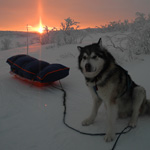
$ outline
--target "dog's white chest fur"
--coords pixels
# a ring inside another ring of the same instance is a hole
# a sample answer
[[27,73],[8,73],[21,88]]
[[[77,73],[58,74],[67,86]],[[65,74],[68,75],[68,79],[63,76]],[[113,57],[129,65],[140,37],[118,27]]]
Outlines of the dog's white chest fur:
[[107,85],[100,87],[102,86],[97,86],[96,84],[96,89],[95,87],[94,89],[95,85],[91,83],[86,84],[91,87],[94,87],[91,89],[93,89],[96,95],[94,96],[97,96],[102,99],[104,103],[109,101],[110,98],[112,94],[113,88],[114,90],[114,85],[112,84]]

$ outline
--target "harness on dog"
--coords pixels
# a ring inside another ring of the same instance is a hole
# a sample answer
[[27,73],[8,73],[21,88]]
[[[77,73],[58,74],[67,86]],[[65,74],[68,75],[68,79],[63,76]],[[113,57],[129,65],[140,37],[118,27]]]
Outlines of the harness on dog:
[[125,89],[119,97],[121,97],[134,86],[135,86],[135,84],[132,80],[130,76],[129,77],[127,70],[126,72],[126,88]]
[[98,88],[96,84],[93,88],[96,94],[97,95],[98,95],[97,92]]
[[[132,81],[132,80],[130,76],[129,77],[127,70],[126,73],[126,85],[125,90],[118,96],[121,97],[128,91],[133,87],[137,85]],[[94,87],[93,85],[93,89],[97,96],[99,97],[97,92],[98,90],[98,89],[96,82]]]

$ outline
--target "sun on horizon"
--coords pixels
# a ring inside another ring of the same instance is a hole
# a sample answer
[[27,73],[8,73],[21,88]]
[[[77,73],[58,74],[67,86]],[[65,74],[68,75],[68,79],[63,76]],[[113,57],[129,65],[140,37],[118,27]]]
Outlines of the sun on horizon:
[[43,33],[43,26],[40,26],[38,29],[39,34],[40,33]]
[[41,17],[40,18],[38,30],[38,32],[42,34],[43,32],[43,27]]

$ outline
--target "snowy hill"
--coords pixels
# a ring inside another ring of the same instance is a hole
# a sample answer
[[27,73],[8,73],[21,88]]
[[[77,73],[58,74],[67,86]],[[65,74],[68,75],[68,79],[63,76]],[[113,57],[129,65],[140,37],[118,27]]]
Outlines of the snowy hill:
[[[104,138],[99,136],[93,137],[79,134],[67,128],[62,122],[63,114],[63,105],[62,92],[51,86],[47,87],[39,88],[19,80],[9,74],[10,67],[6,62],[7,58],[17,54],[26,53],[26,47],[22,47],[5,51],[0,51],[0,69],[1,67],[0,76],[0,150],[101,150],[110,150],[115,142],[105,143]],[[40,46],[42,45],[34,44],[29,47],[29,54],[34,57],[44,60],[50,63],[60,63],[70,67],[70,75],[61,81],[64,88],[67,92],[67,122],[72,126],[84,132],[96,133],[105,132],[105,110],[103,106],[99,111],[98,117],[93,125],[86,127],[81,127],[81,122],[89,115],[92,103],[91,96],[85,84],[83,76],[78,69],[77,62],[78,52],[76,44],[67,45],[59,47],[50,48],[50,45]],[[150,133],[149,128],[150,120],[149,116],[139,117],[138,126],[128,134],[122,135],[117,145],[116,150],[150,150]],[[144,56],[140,56],[141,59],[129,62],[122,61],[122,66],[127,69],[135,82],[145,87],[147,91],[147,96],[150,100],[150,66],[149,68],[150,60],[149,54]],[[85,39],[83,45],[90,44],[99,40],[100,34],[91,35],[92,38]],[[128,124],[128,119],[124,120],[117,120],[117,132],[119,132]],[[112,51],[112,55],[116,56],[114,51]],[[55,86],[60,86],[56,81]]]

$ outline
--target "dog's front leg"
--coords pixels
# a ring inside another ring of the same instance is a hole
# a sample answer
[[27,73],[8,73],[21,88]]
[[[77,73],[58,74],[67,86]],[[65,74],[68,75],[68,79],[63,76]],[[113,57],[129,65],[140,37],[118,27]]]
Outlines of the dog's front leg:
[[94,121],[97,115],[98,110],[102,102],[103,101],[99,98],[101,97],[98,97],[98,96],[93,89],[94,88],[89,87],[89,89],[91,93],[93,100],[93,106],[92,111],[89,117],[82,122],[83,127],[84,126],[87,126],[91,124],[93,124]]
[[95,100],[94,98],[94,101],[92,111],[89,117],[82,122],[83,127],[84,126],[87,126],[91,124],[93,124],[94,121],[97,115],[98,110],[102,102],[102,100],[96,98]]
[[105,141],[108,142],[114,141],[113,140],[115,137],[115,124],[117,117],[117,105],[115,103],[109,102],[107,103],[109,104],[105,104],[106,106],[107,111],[106,109],[107,115],[107,129],[105,137]]

